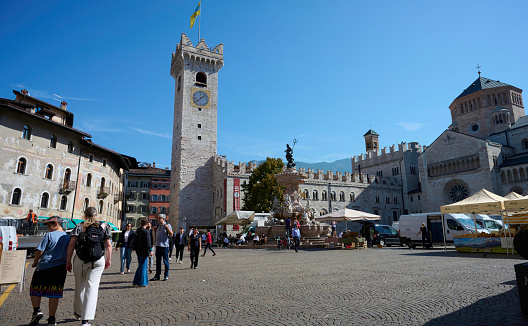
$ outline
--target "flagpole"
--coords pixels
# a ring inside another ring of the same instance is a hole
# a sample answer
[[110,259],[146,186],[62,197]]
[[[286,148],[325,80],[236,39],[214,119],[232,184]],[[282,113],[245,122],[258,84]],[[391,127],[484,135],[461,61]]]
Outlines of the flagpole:
[[200,7],[199,22],[199,28],[198,32],[199,30],[198,34],[199,38],[198,42],[200,42],[201,38],[200,37],[200,33],[201,21],[202,9],[201,4],[201,0],[200,3]]

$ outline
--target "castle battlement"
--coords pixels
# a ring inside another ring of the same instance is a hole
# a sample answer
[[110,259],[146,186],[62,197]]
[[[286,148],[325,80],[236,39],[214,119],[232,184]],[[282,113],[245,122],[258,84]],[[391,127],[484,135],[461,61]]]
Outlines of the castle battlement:
[[417,142],[413,142],[407,143],[403,142],[398,144],[398,148],[396,151],[396,145],[389,146],[389,151],[387,151],[387,147],[385,147],[378,151],[378,150],[369,151],[366,153],[355,156],[352,157],[352,164],[360,164],[370,166],[370,165],[381,164],[390,161],[402,158],[405,152],[414,152],[419,154],[423,151],[421,146]]

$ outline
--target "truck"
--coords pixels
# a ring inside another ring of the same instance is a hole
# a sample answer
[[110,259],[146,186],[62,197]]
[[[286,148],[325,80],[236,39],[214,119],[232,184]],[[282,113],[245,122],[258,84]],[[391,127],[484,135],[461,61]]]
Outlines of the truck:
[[[443,214],[444,222],[442,225],[442,214],[439,212],[433,212],[431,213],[424,213],[405,215],[401,215],[399,221],[399,230],[401,243],[406,245],[410,248],[414,248],[417,245],[422,245],[422,234],[418,235],[423,222],[425,223],[432,243],[443,244],[445,235],[445,241],[449,243],[453,243],[453,236],[474,233],[490,233],[490,231],[482,227],[477,223],[476,227],[472,214]],[[444,230],[442,228],[443,224]]]

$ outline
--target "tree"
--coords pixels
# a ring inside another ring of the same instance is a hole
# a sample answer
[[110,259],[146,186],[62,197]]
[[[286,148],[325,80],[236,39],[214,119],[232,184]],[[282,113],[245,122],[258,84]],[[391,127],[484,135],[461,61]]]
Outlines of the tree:
[[268,157],[266,161],[259,165],[252,173],[247,184],[245,181],[242,185],[242,190],[245,195],[243,209],[259,212],[269,212],[272,208],[274,199],[276,198],[282,200],[284,190],[284,186],[278,184],[277,180],[275,177],[276,174],[282,173],[284,166],[283,160]]

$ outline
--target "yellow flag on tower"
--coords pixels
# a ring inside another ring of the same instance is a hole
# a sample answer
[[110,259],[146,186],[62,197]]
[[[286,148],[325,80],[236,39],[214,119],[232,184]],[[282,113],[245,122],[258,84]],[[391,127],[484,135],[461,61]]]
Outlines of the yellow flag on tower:
[[190,18],[190,27],[192,28],[198,15],[200,15],[201,7],[201,0],[198,5],[195,10],[195,11]]

